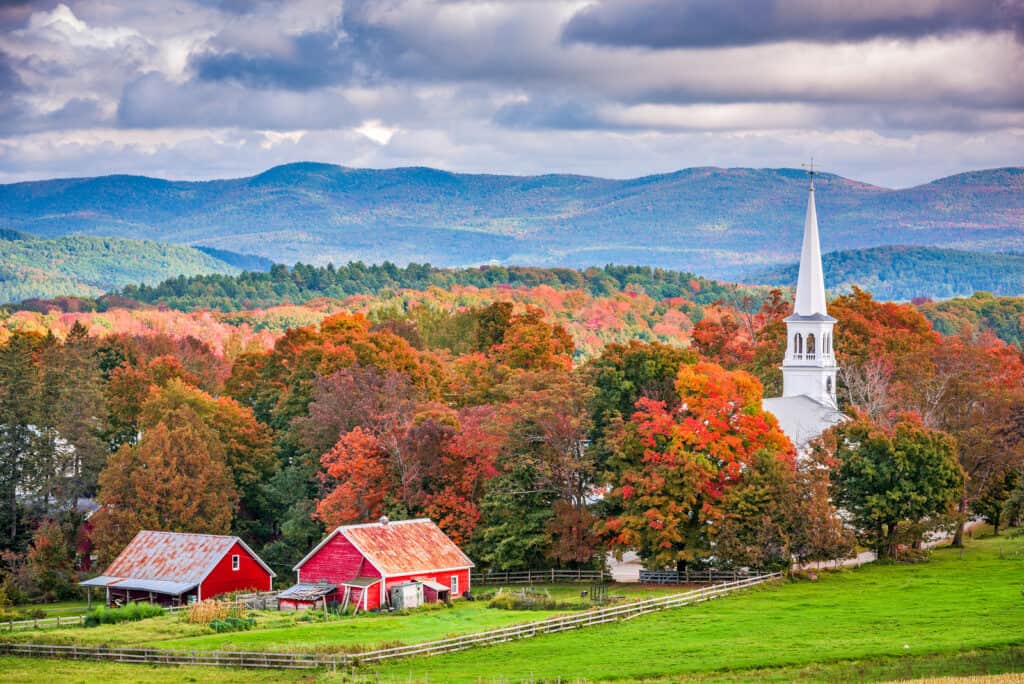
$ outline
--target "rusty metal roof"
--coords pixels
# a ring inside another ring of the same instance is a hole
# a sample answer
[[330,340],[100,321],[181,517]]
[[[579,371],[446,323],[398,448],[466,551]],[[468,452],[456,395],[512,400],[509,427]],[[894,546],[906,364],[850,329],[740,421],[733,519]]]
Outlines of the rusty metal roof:
[[234,536],[168,532],[143,530],[127,545],[103,574],[106,584],[113,584],[127,579],[142,580],[154,580],[194,586],[202,582],[224,556],[238,543],[273,577],[274,573],[242,540]]
[[339,533],[349,540],[384,576],[408,575],[474,567],[474,563],[429,518],[343,526],[336,529],[305,557],[294,569],[299,568]]

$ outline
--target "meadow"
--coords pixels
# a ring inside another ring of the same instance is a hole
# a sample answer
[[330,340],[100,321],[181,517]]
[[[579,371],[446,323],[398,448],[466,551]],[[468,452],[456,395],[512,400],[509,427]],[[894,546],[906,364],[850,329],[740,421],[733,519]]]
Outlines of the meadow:
[[[790,681],[805,669],[826,668],[819,678],[810,673],[808,681],[870,681],[912,676],[920,669],[925,674],[955,674],[963,652],[977,652],[986,663],[980,671],[1024,668],[1021,652],[1024,648],[1024,537],[971,540],[965,552],[946,548],[935,551],[929,563],[876,565],[820,575],[818,581],[798,581],[754,589],[740,595],[622,623],[416,661],[397,662],[374,670],[380,680],[468,682],[533,680],[644,681],[667,678],[706,681],[765,681],[774,669],[779,675],[776,681]],[[843,675],[830,679],[829,668],[841,673],[846,667],[864,668],[867,678]]]
[[[17,632],[11,635],[0,634],[0,638],[12,641],[69,645],[139,647],[198,650],[301,652],[342,652],[413,643],[508,626],[572,612],[571,608],[560,610],[509,610],[488,608],[487,601],[455,601],[451,607],[435,605],[406,614],[382,614],[366,613],[356,616],[323,616],[317,611],[280,612],[276,611],[251,611],[249,615],[256,618],[256,627],[249,631],[215,633],[207,626],[186,623],[180,613],[136,622],[97,626],[93,628],[67,628]],[[648,587],[636,585],[611,585],[608,594],[634,600],[679,591],[679,587]],[[584,584],[562,584],[544,586],[557,601],[580,603],[579,592],[588,586]],[[499,587],[482,587],[482,591],[493,592]],[[506,587],[510,591],[516,591],[522,587]]]
[[[143,666],[0,658],[6,682],[123,680],[236,682],[289,681],[460,682],[580,681],[811,682],[883,681],[955,675],[961,676],[1024,671],[1024,536],[972,539],[964,551],[946,548],[935,551],[928,562],[913,564],[877,564],[761,587],[727,598],[618,623],[431,658],[400,661],[351,673],[273,673],[188,668],[156,669]],[[35,633],[35,640],[74,637],[93,643],[129,643],[178,648],[297,649],[320,650],[396,641],[411,642],[542,617],[551,613],[492,610],[479,603],[406,615],[374,616],[311,624],[296,623],[294,613],[279,617],[292,623],[233,634],[160,634],[160,626],[177,618],[158,618],[128,625]],[[569,597],[580,587],[565,586],[554,593]]]

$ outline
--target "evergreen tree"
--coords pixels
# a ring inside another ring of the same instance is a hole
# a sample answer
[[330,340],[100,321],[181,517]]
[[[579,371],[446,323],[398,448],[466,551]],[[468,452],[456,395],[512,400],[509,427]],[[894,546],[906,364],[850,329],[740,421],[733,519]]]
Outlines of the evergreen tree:
[[0,496],[2,500],[0,507],[0,548],[11,549],[24,548],[28,531],[22,520],[23,513],[18,494],[24,486],[34,439],[32,424],[34,413],[33,398],[36,394],[38,380],[33,356],[41,340],[35,335],[16,333],[0,349]]

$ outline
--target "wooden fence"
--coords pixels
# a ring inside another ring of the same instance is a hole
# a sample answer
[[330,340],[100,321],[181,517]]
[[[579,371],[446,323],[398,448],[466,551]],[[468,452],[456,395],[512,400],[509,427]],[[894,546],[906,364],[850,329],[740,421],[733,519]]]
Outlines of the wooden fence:
[[59,616],[47,618],[30,619],[22,620],[8,620],[4,622],[0,622],[0,631],[5,631],[10,632],[29,629],[37,629],[53,627],[77,627],[84,626],[86,615],[78,615],[76,616]]
[[667,584],[699,584],[704,583],[711,584],[717,582],[733,582],[758,575],[745,571],[727,571],[711,569],[692,569],[688,568],[681,571],[672,571],[664,570],[658,571],[640,570],[639,579],[640,583]]
[[596,582],[613,581],[610,573],[598,570],[568,570],[548,569],[546,570],[535,570],[504,572],[491,572],[471,573],[471,585],[524,584],[567,582]]
[[437,655],[602,624],[627,620],[653,612],[699,603],[779,578],[781,573],[756,576],[681,593],[622,604],[503,628],[421,643],[348,654],[317,654],[254,652],[201,651],[62,646],[0,642],[0,654],[90,659],[165,665],[193,665],[280,669],[346,668],[400,658]]

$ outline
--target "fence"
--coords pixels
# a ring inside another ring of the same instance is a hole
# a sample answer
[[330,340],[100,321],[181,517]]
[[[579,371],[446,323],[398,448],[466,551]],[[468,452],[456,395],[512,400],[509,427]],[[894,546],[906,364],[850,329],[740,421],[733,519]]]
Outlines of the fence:
[[709,569],[693,569],[687,568],[682,571],[669,571],[665,570],[657,571],[641,570],[639,577],[640,583],[667,584],[694,584],[737,581],[757,575],[746,571],[728,571]]
[[11,632],[19,630],[47,628],[48,627],[77,627],[84,626],[86,615],[71,616],[19,620],[8,620],[4,622],[0,622],[0,630]]
[[436,655],[607,623],[628,620],[646,614],[714,599],[729,593],[779,578],[782,573],[772,573],[675,594],[497,629],[427,642],[350,654],[317,654],[133,649],[9,643],[0,642],[0,653],[12,655],[27,655],[105,660],[163,665],[197,665],[260,668],[304,669],[325,667],[337,669],[407,657]]
[[471,585],[518,584],[552,583],[561,582],[597,582],[612,581],[611,573],[599,570],[567,570],[550,569],[546,570],[534,570],[506,572],[471,573]]

